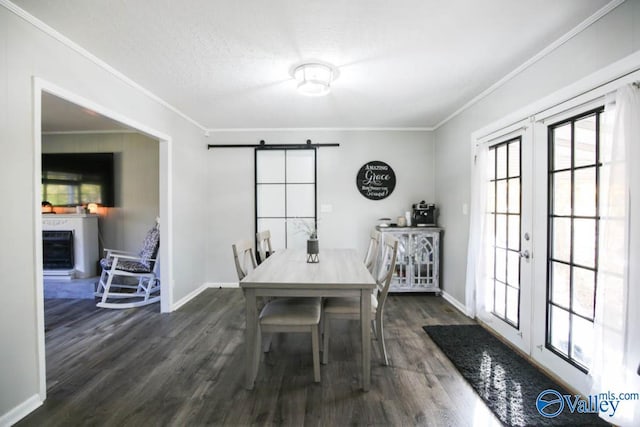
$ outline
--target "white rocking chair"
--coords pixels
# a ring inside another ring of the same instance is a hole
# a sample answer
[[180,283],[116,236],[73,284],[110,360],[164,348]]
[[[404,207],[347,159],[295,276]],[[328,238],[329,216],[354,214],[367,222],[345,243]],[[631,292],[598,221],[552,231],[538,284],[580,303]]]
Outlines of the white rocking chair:
[[[159,238],[159,223],[156,222],[155,226],[147,233],[142,248],[138,254],[134,254],[122,251],[110,249],[104,249],[106,256],[100,260],[102,271],[95,296],[102,299],[95,305],[102,308],[121,309],[139,307],[160,301],[160,281],[158,275],[159,264],[158,260]],[[136,285],[131,279],[137,279]],[[120,275],[120,280],[115,278]]]

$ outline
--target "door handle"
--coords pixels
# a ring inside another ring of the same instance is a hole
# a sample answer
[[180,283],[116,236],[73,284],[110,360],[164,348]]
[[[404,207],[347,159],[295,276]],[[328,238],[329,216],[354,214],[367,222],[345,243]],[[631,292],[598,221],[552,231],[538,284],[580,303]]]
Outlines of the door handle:
[[525,250],[520,252],[520,257],[525,259],[528,260],[530,259],[530,254],[528,250]]

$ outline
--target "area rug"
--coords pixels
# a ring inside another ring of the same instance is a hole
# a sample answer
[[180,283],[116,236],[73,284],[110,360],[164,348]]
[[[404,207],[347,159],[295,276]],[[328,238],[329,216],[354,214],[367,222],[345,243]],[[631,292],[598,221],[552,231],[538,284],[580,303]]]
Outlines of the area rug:
[[610,425],[598,418],[596,403],[587,396],[574,396],[524,359],[479,325],[448,325],[446,326],[423,326],[426,332],[452,362],[465,379],[504,424],[512,426],[589,426]]

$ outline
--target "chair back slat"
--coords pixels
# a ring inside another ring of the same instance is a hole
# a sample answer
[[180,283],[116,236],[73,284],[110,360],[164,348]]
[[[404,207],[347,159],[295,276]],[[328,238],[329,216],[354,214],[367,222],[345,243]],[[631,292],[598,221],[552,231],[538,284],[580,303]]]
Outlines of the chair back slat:
[[369,245],[365,257],[364,262],[367,269],[373,274],[375,270],[377,262],[376,262],[378,257],[381,237],[381,233],[375,229],[371,231],[370,236]]
[[262,263],[269,256],[273,253],[271,242],[271,237],[270,230],[265,230],[260,232],[256,233],[257,254],[257,260],[258,264]]
[[391,236],[385,236],[381,246],[381,254],[379,268],[377,272],[376,279],[378,294],[378,303],[379,307],[382,307],[388,293],[391,281],[395,271],[397,257],[398,245],[399,243],[397,239]]
[[232,245],[232,248],[234,257],[234,261],[239,280],[242,280],[251,270],[256,268],[257,264],[253,250],[252,242],[248,240],[242,240]]

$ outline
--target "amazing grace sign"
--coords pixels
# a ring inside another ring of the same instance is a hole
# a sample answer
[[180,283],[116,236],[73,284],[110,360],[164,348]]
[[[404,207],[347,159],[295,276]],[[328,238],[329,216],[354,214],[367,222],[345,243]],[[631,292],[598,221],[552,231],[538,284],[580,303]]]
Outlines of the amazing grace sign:
[[356,184],[359,192],[365,197],[371,200],[380,200],[389,196],[394,190],[396,183],[396,178],[393,170],[387,163],[380,161],[370,161],[362,166],[358,172],[356,179]]

